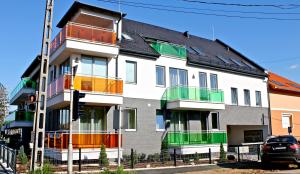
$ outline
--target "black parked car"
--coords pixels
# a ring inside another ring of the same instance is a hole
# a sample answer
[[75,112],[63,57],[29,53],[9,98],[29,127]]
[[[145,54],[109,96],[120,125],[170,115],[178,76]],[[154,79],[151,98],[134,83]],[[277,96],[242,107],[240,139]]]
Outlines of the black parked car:
[[287,135],[283,136],[274,136],[267,139],[264,144],[262,148],[262,156],[261,160],[263,166],[267,166],[271,163],[277,163],[296,164],[300,164],[300,145],[296,138],[290,135]]

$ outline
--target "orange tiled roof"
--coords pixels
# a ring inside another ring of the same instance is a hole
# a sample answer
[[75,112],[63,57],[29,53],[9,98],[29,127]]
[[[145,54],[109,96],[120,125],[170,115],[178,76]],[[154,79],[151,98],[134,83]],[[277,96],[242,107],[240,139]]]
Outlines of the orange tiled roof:
[[285,91],[292,92],[300,93],[300,84],[292,81],[288,79],[271,72],[268,73],[269,78],[268,83],[271,89],[276,90],[281,90]]

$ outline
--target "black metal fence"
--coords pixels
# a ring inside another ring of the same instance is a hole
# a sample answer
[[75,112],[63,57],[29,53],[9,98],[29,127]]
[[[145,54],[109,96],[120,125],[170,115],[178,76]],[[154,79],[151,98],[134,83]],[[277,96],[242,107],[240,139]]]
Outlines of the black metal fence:
[[228,158],[234,158],[239,162],[255,161],[259,161],[261,158],[261,148],[263,143],[243,143],[245,144],[235,145],[228,145],[228,149],[227,156],[232,156]]
[[10,168],[13,172],[14,173],[18,172],[15,170],[17,170],[16,166],[17,158],[17,150],[13,149],[12,149],[4,145],[0,145],[0,160],[3,165],[5,165],[2,167]]

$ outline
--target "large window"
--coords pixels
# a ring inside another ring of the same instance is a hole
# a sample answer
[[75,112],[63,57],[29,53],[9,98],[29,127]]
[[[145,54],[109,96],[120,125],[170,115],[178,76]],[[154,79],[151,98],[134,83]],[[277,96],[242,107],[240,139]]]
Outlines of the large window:
[[212,129],[219,129],[219,114],[217,113],[211,113],[212,125]]
[[91,107],[88,106],[84,107],[84,115],[80,117],[80,131],[83,132],[98,132],[103,131],[107,129],[107,113],[105,107]]
[[259,91],[254,92],[256,93],[256,106],[262,106],[261,96],[261,92]]
[[59,71],[59,75],[68,74],[72,73],[71,72],[70,67],[70,60],[68,59],[65,61],[61,64],[60,63]]
[[282,128],[285,128],[292,127],[293,124],[292,119],[292,115],[290,114],[285,113],[283,114],[282,115]]
[[244,89],[244,104],[248,106],[250,106],[251,105],[250,92],[248,89]]
[[169,70],[170,78],[170,84],[171,88],[173,86],[188,86],[187,71],[187,70],[178,69],[174,68],[170,68]]
[[137,66],[136,62],[128,61],[126,61],[126,83],[131,83],[136,84],[137,82]]
[[203,72],[200,72],[199,75],[199,84],[200,88],[207,88],[207,73]]
[[237,88],[231,88],[231,100],[233,105],[238,105],[238,92]]
[[124,113],[124,128],[129,131],[135,131],[137,126],[137,122],[136,109],[131,109],[127,108],[129,109],[125,109],[123,113]]
[[161,66],[156,66],[156,84],[157,86],[161,86],[165,87],[165,67]]
[[80,74],[94,76],[107,77],[107,60],[102,58],[95,58],[84,56],[81,59],[81,69]]
[[161,110],[157,110],[156,113],[156,130],[158,131],[165,130],[165,123],[162,111]]
[[210,74],[210,79],[211,89],[216,89],[214,90],[218,89],[218,79],[217,74]]

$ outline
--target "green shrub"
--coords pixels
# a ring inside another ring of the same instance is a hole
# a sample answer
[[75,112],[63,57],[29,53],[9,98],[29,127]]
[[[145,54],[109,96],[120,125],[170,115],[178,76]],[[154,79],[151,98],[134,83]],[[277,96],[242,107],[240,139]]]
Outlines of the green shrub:
[[153,154],[149,154],[147,160],[150,162],[159,162],[160,160],[160,154],[159,153],[155,153]]
[[18,157],[18,159],[21,163],[22,164],[24,165],[28,163],[28,159],[26,154],[24,150],[24,146],[21,146],[17,157]]
[[99,163],[100,167],[104,168],[108,167],[109,163],[108,159],[107,158],[106,149],[104,145],[102,143],[99,157]]
[[223,146],[223,143],[221,143],[220,146],[220,161],[222,162],[226,160],[226,153]]
[[52,174],[54,173],[53,166],[47,161],[46,161],[41,169],[36,169],[35,171],[31,171],[26,174]]
[[146,159],[146,154],[142,153],[139,153],[138,156],[138,160],[141,161],[145,161]]
[[167,141],[162,141],[161,146],[161,154],[163,164],[165,161],[169,161],[170,159],[170,155],[168,147],[168,145]]

